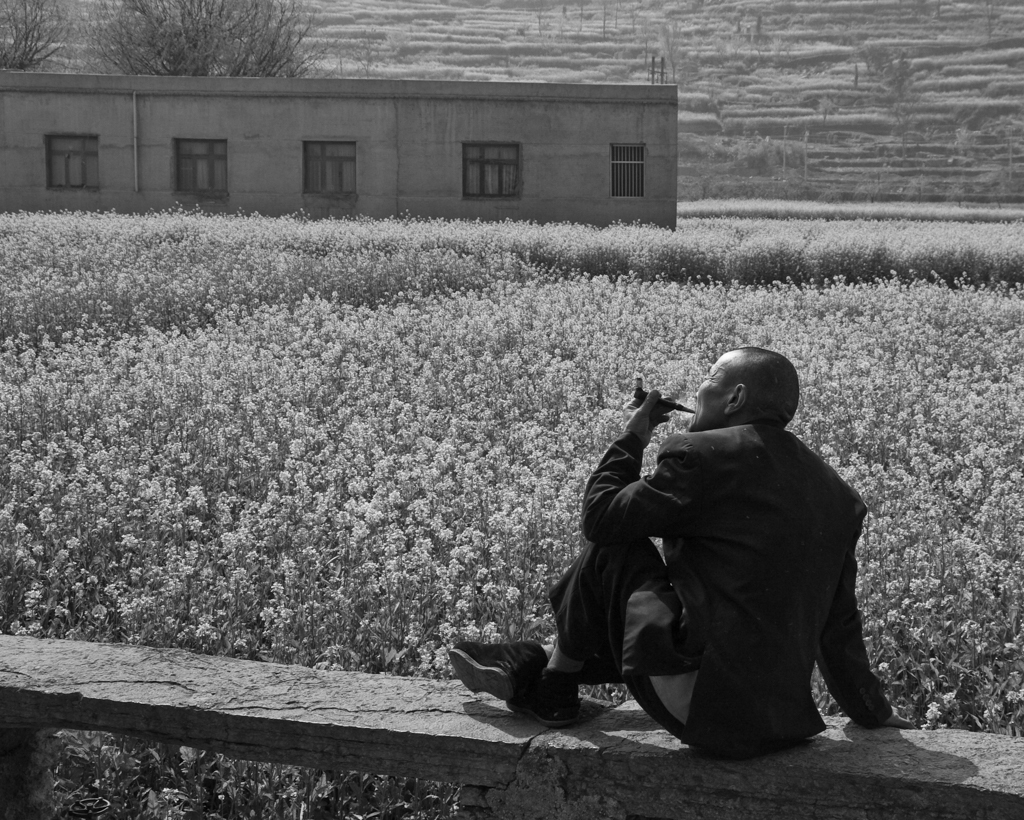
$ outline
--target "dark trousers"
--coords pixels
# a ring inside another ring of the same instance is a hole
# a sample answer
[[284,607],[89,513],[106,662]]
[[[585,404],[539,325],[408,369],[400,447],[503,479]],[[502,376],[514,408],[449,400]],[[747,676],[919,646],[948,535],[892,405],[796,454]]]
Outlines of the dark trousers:
[[699,668],[699,659],[685,656],[681,650],[685,637],[683,607],[669,580],[666,567],[657,549],[648,538],[618,543],[597,545],[588,541],[580,554],[549,593],[554,612],[560,651],[583,664],[581,682],[585,684],[624,683],[642,708],[663,727],[678,736],[685,726],[662,705],[649,679],[653,676],[678,674]]

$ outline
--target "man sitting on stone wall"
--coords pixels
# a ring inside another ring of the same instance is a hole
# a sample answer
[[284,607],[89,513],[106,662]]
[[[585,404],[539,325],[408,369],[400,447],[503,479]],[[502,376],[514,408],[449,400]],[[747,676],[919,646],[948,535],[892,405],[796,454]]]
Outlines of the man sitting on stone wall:
[[[656,427],[668,419],[652,390],[605,455],[588,482],[583,503],[584,549],[551,592],[558,639],[552,648],[529,642],[505,644],[458,643],[449,653],[455,674],[473,691],[486,691],[548,726],[565,726],[579,717],[579,684],[623,683],[650,716],[683,742],[716,754],[740,758],[787,748],[825,729],[809,685],[815,660],[832,695],[848,716],[864,727],[914,727],[893,712],[868,664],[855,592],[856,566],[854,551],[867,509],[858,494],[786,428],[800,400],[798,376],[791,362],[779,353],[748,347],[727,352],[715,363],[699,389],[689,432],[668,437],[660,448],[654,473],[641,478],[642,457]],[[651,539],[663,538],[664,561]]]

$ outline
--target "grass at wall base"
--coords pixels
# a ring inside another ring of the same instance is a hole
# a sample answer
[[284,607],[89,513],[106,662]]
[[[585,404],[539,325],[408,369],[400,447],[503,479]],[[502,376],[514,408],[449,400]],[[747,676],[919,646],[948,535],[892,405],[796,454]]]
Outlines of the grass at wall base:
[[[792,357],[802,375],[803,400],[793,429],[859,489],[871,510],[859,549],[859,592],[870,653],[895,704],[922,724],[1021,735],[1024,728],[1022,421],[1020,351],[1024,345],[1021,223],[709,218],[687,220],[676,233],[645,228],[399,220],[314,222],[165,213],[143,217],[73,214],[0,215],[0,334],[0,628],[4,633],[136,643],[335,669],[446,677],[446,647],[459,638],[552,637],[546,590],[578,546],[577,508],[585,479],[622,422],[620,407],[638,368],[651,384],[687,397],[721,350],[744,343],[772,347]],[[65,733],[67,748],[58,773],[66,801],[98,791],[115,803],[113,818],[436,817],[452,814],[458,787],[245,762],[101,735]],[[822,685],[814,683],[820,709],[836,711]]]

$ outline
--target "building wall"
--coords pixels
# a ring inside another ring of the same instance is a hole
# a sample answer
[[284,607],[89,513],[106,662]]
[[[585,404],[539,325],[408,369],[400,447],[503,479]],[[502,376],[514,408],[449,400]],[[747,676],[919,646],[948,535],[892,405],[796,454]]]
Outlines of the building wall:
[[[676,208],[677,99],[676,86],[445,82],[429,81],[143,77],[0,72],[0,210],[101,209],[135,213],[181,205],[214,211],[289,214],[302,209],[314,216],[367,215],[377,217],[407,213],[427,217],[572,221],[599,224],[636,220],[674,227]],[[520,144],[521,190],[516,198],[480,199],[462,195],[462,144],[488,141]],[[217,197],[175,192],[174,139],[227,139],[228,194]],[[357,145],[356,194],[331,197],[303,193],[302,144],[305,140],[354,141]],[[99,139],[99,186],[97,190],[47,189],[45,135],[97,135]],[[610,186],[611,143],[646,144],[644,198],[612,198]]]

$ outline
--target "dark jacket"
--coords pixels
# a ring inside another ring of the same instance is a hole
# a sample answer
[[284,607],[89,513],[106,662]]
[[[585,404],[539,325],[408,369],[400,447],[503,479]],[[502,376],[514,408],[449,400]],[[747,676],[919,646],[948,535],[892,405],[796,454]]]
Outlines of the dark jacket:
[[684,606],[684,653],[702,657],[683,741],[724,754],[742,756],[781,747],[821,732],[825,727],[812,698],[810,681],[815,660],[833,696],[847,715],[862,726],[877,727],[893,713],[867,660],[855,594],[856,565],[854,550],[867,509],[861,499],[823,460],[785,429],[765,423],[668,437],[659,451],[656,471],[640,479],[643,443],[629,432],[614,443],[589,481],[584,501],[583,532],[588,539],[598,544],[643,536],[662,537],[670,579]]

